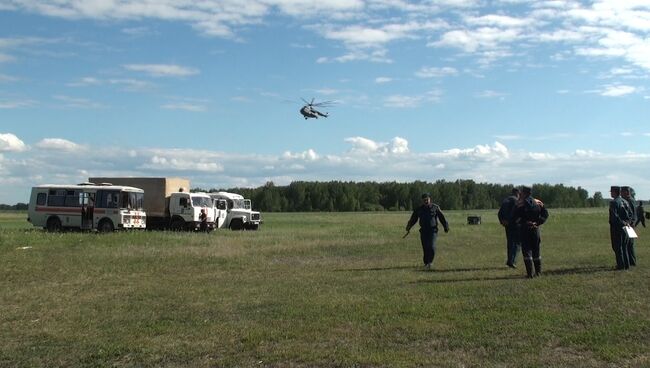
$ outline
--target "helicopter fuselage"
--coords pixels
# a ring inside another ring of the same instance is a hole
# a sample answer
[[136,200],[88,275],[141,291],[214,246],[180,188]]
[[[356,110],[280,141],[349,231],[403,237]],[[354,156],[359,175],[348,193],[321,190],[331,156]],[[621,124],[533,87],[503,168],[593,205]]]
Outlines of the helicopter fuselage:
[[302,114],[305,119],[312,118],[316,118],[317,120],[319,116],[323,117],[327,117],[329,115],[326,113],[322,113],[311,106],[307,105],[305,105],[300,109],[300,113]]

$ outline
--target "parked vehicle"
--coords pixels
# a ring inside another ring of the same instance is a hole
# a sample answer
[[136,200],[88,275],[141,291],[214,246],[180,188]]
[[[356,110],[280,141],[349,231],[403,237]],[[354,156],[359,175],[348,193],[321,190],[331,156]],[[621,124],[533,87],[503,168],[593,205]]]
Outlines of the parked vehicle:
[[235,230],[257,230],[262,222],[261,216],[260,212],[252,210],[252,205],[251,201],[236,193],[222,192],[218,192],[214,193],[209,193],[214,200],[225,200],[227,203],[227,212],[226,219],[220,227]]
[[147,213],[147,229],[168,229],[176,231],[187,230],[201,230],[201,221],[200,217],[201,211],[205,211],[207,215],[207,230],[211,232],[215,227],[216,210],[212,198],[206,193],[189,193],[190,184],[189,180],[181,178],[151,177],[93,177],[88,181],[123,185],[136,186],[144,190],[144,208]]
[[92,183],[83,183],[75,185],[41,185],[32,188],[28,210],[28,221],[37,227],[42,227],[48,231],[55,232],[67,229],[96,230],[100,232],[111,232],[117,229],[144,229],[146,225],[146,215],[143,204],[144,190],[135,187],[114,185],[96,185]]

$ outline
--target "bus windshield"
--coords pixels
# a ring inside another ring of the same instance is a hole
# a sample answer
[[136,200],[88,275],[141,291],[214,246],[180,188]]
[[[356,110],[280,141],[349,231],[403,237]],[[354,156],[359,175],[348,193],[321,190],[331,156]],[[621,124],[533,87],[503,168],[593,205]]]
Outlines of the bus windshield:
[[120,208],[126,208],[132,210],[143,210],[144,193],[134,192],[122,192],[121,195]]

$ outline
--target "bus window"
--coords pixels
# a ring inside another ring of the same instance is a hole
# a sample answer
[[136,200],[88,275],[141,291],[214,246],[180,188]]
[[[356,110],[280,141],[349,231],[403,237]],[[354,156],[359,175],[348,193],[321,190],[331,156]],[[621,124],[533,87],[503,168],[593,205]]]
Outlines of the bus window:
[[50,189],[49,191],[49,195],[47,201],[48,206],[64,206],[65,203],[66,191],[65,189]]
[[96,208],[117,208],[119,203],[118,204],[119,196],[119,192],[117,191],[98,190],[96,196]]
[[80,191],[71,190],[67,190],[66,193],[65,202],[64,202],[66,207],[79,207],[80,205]]
[[36,204],[41,206],[46,204],[46,200],[47,196],[46,193],[38,193],[37,196]]

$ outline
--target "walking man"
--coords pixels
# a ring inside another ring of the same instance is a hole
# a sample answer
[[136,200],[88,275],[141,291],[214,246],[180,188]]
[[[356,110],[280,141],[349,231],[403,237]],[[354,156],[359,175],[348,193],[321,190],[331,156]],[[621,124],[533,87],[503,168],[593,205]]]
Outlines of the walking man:
[[506,265],[511,268],[516,268],[515,263],[519,245],[520,245],[519,234],[519,230],[517,226],[514,222],[513,214],[516,206],[519,194],[519,188],[512,188],[511,195],[504,199],[499,210],[498,215],[499,221],[504,228],[506,235],[507,257]]
[[611,186],[610,193],[612,199],[609,204],[609,215],[610,233],[612,248],[615,254],[616,260],[616,269],[619,270],[629,269],[629,258],[627,247],[626,236],[623,230],[623,227],[629,225],[629,219],[626,202],[622,198],[620,194],[621,190],[620,186]]
[[423,193],[422,198],[423,204],[414,210],[406,226],[407,234],[417,221],[419,221],[420,229],[420,237],[423,250],[423,261],[425,270],[430,270],[435,256],[435,248],[438,230],[438,220],[442,225],[446,234],[449,230],[449,226],[440,207],[436,204],[432,203],[431,197],[429,193]]
[[520,226],[522,246],[522,251],[528,279],[536,276],[540,276],[542,271],[540,245],[541,241],[540,234],[540,226],[545,223],[549,215],[542,202],[532,197],[532,189],[529,187],[521,187],[522,200],[518,202],[514,212],[514,222]]

